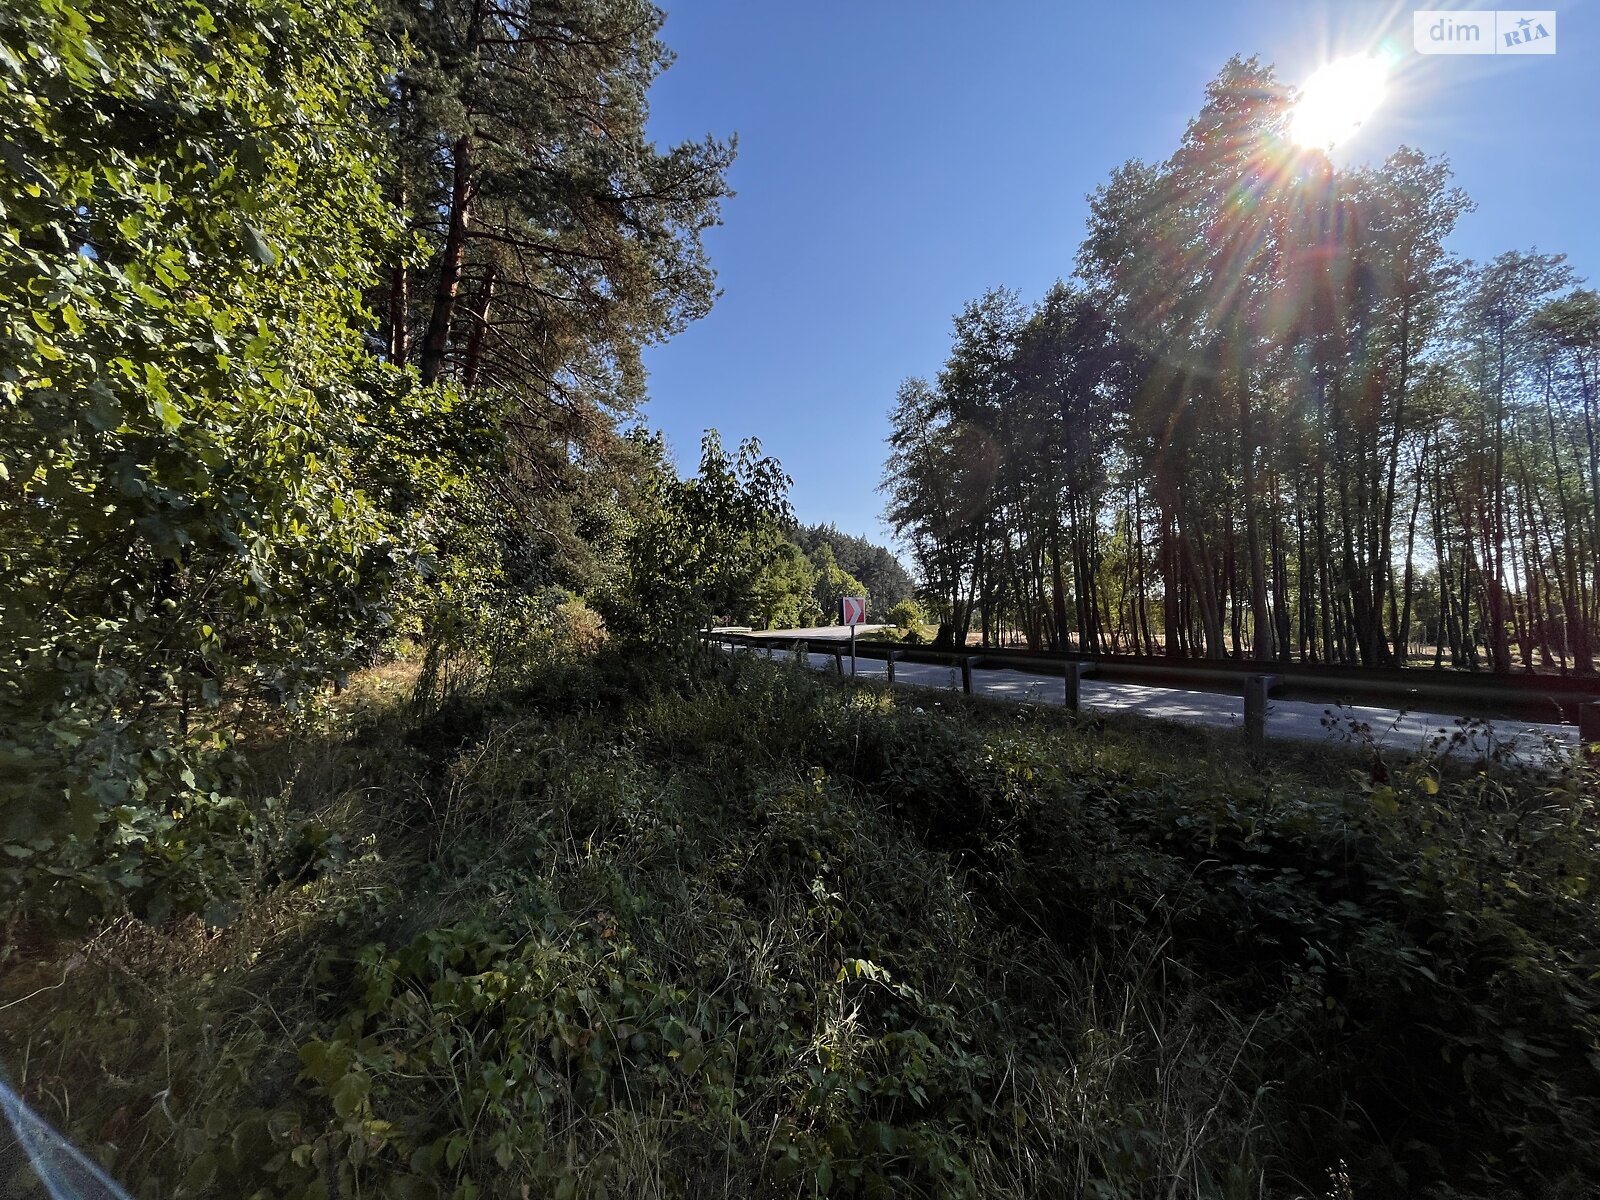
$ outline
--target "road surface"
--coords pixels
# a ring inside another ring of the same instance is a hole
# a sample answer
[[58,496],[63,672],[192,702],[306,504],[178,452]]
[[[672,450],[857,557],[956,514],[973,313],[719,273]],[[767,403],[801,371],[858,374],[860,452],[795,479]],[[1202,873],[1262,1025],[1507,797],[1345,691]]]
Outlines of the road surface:
[[[1400,711],[1378,707],[1272,700],[1268,704],[1267,738],[1333,744],[1347,740],[1353,723],[1367,725],[1371,739],[1386,750],[1411,754],[1436,747],[1439,753],[1454,735],[1464,739],[1452,752],[1455,757],[1479,758],[1496,752],[1529,763],[1543,760],[1548,744],[1567,751],[1578,746],[1575,726],[1500,720],[1489,722],[1436,713]],[[1083,709],[1111,713],[1132,713],[1151,718],[1227,729],[1243,728],[1243,697],[1236,695],[1097,680],[1091,677],[1081,681],[1080,702]],[[1011,668],[979,666],[973,669],[973,694],[1022,702],[1064,705],[1063,678]],[[948,666],[897,661],[895,684],[960,691],[960,669]],[[880,659],[858,659],[858,677],[885,680],[888,665]],[[809,665],[818,670],[833,670],[834,654],[810,652]],[[747,651],[776,660],[792,657],[789,650],[759,649]],[[834,637],[830,630],[783,631],[798,637]],[[846,646],[844,668],[851,669]]]
[[[762,637],[790,637],[798,639],[838,639],[847,642],[850,634],[850,627],[845,625],[830,625],[830,626],[801,629],[792,629],[764,630],[758,635]],[[893,628],[884,624],[861,624],[856,626],[858,636]]]

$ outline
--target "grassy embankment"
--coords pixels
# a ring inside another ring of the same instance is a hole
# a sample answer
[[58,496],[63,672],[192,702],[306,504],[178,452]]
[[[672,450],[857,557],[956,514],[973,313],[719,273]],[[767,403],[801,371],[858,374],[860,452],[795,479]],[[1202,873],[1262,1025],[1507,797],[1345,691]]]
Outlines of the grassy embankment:
[[746,659],[680,674],[601,659],[553,665],[516,694],[459,699],[417,714],[401,671],[369,675],[325,726],[256,740],[257,803],[280,797],[248,845],[249,899],[228,929],[122,922],[92,939],[15,942],[0,987],[0,1049],[14,1081],[137,1192],[155,1196],[1322,1196],[1578,1194],[1600,1168],[1600,1027],[1592,779],[1459,774],[1286,749],[1252,767],[1225,736],[848,684]]

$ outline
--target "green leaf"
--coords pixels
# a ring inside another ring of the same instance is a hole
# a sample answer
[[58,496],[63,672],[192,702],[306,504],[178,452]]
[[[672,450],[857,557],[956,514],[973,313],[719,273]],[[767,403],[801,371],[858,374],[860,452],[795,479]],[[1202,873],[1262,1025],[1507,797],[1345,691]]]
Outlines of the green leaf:
[[445,1159],[447,1167],[454,1169],[465,1155],[470,1145],[469,1140],[463,1135],[457,1134],[450,1137],[445,1149]]
[[692,1075],[699,1071],[706,1058],[706,1051],[702,1045],[696,1043],[690,1045],[682,1051],[678,1061],[679,1069],[686,1075]]
[[153,406],[156,414],[164,430],[169,433],[174,433],[183,425],[183,418],[175,404],[169,398],[161,397],[155,400]]
[[247,221],[243,226],[246,247],[252,258],[264,266],[272,266],[276,264],[278,256],[261,231]]
[[217,1160],[214,1154],[208,1151],[193,1159],[187,1174],[187,1186],[197,1192],[203,1192],[210,1187],[217,1174]]
[[357,1113],[368,1096],[371,1081],[361,1071],[353,1071],[343,1076],[331,1090],[330,1095],[335,1112],[340,1118],[349,1118]]
[[1383,786],[1374,790],[1369,798],[1372,808],[1383,816],[1392,817],[1399,813],[1400,807],[1393,788],[1388,786]]
[[99,432],[107,432],[120,426],[123,420],[123,410],[115,394],[102,380],[92,381],[87,390],[93,401],[84,409],[84,418],[92,428]]

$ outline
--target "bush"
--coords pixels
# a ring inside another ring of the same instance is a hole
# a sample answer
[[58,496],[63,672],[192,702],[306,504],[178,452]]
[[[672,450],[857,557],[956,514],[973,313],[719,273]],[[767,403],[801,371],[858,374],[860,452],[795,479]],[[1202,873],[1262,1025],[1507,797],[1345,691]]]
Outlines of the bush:
[[492,584],[463,590],[439,602],[426,624],[426,649],[414,696],[415,705],[423,712],[454,698],[512,691],[526,685],[552,663],[587,658],[605,644],[606,632],[603,619],[580,598],[555,586],[531,594],[511,586]]
[[887,621],[899,628],[913,632],[921,631],[928,623],[927,616],[921,605],[915,599],[907,598],[895,604],[887,614]]

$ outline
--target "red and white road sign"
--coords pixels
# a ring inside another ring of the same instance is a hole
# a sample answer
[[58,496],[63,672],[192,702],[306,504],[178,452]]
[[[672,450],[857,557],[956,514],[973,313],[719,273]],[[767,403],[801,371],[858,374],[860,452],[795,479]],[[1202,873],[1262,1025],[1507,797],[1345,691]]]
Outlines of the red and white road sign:
[[853,626],[865,622],[866,604],[866,597],[842,597],[840,602],[841,614],[841,624]]

